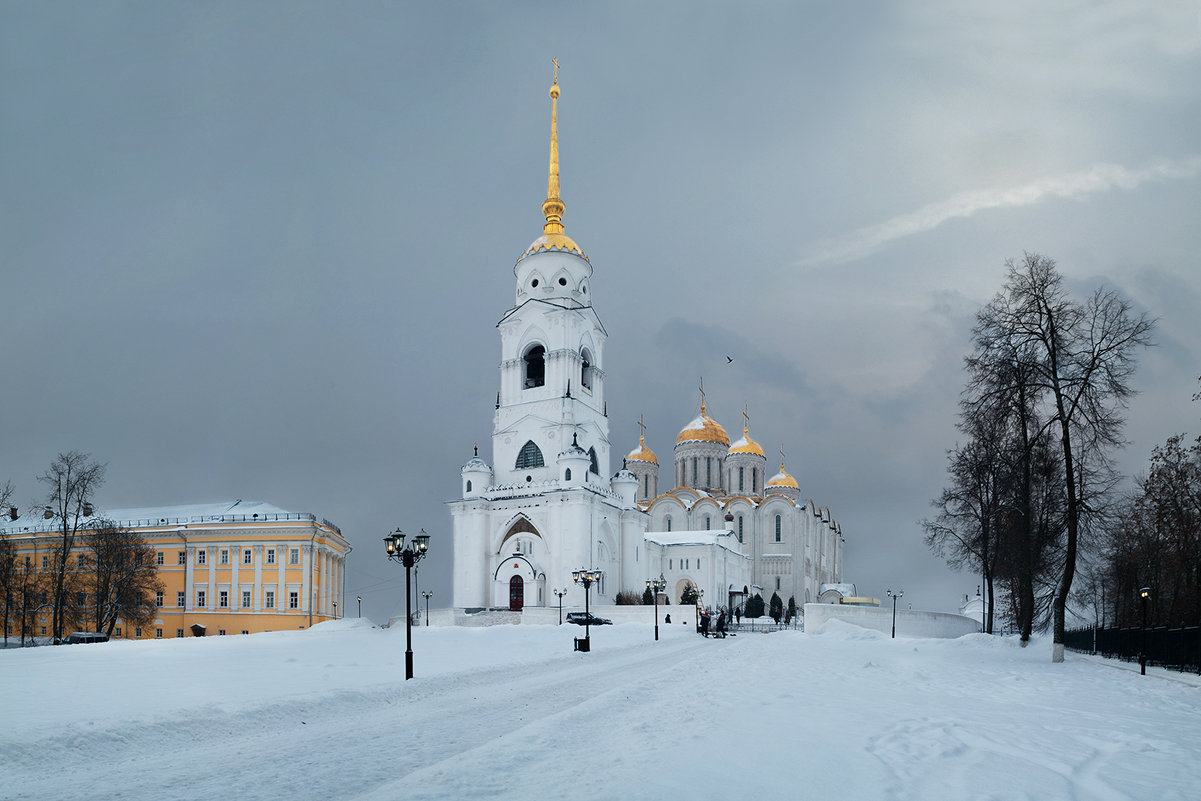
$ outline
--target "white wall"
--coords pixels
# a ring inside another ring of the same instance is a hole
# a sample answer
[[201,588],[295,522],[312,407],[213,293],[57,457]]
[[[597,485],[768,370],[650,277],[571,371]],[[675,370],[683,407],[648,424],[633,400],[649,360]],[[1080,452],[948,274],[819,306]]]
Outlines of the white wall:
[[[898,637],[955,638],[980,631],[980,624],[970,618],[955,614],[897,609],[896,614],[896,633]],[[832,604],[811,604],[804,604],[805,630],[810,633],[816,632],[829,619],[838,619],[848,623],[890,634],[892,630],[893,612],[891,608],[866,607]]]

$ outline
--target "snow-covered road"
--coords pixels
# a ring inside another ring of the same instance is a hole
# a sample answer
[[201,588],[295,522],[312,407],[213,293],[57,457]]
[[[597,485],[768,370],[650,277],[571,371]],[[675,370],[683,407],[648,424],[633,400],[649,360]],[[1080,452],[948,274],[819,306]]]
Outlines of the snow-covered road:
[[1071,654],[1064,665],[1051,665],[1045,643],[1021,650],[1013,640],[975,635],[955,641],[891,639],[837,624],[814,636],[790,632],[705,641],[680,626],[665,627],[657,644],[649,624],[594,628],[592,653],[571,652],[576,627],[528,626],[415,630],[416,680],[403,682],[404,630],[382,630],[344,621],[295,633],[0,651],[0,754],[0,798],[9,799],[398,799],[534,798],[589,799],[728,799],[754,793],[779,798],[932,799],[996,798],[1189,799],[1201,796],[1201,688],[1155,676],[1145,677]]

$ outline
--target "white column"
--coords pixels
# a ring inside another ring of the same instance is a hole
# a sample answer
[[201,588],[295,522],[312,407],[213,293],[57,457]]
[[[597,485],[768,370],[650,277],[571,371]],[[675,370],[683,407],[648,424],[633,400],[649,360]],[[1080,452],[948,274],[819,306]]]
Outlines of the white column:
[[191,612],[194,608],[193,586],[194,578],[194,572],[193,567],[195,552],[195,546],[187,546],[185,549],[185,612]]
[[303,546],[302,584],[300,601],[301,601],[300,611],[305,612],[309,610],[311,601],[310,596],[310,571],[313,561],[312,546]]
[[262,610],[264,605],[262,582],[262,568],[264,547],[256,544],[253,548],[254,575],[253,606],[254,611],[258,612]]

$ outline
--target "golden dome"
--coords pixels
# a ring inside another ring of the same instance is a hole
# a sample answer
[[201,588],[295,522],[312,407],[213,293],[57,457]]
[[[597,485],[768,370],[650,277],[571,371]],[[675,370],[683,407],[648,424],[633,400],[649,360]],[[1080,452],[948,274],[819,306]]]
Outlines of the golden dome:
[[780,472],[767,481],[766,486],[773,487],[785,487],[799,489],[799,485],[795,479],[781,468]]
[[691,421],[680,433],[677,438],[677,445],[685,442],[694,441],[716,442],[729,447],[729,438],[723,427],[707,415],[705,405],[702,401],[700,416]]
[[588,257],[572,239],[563,233],[545,233],[533,242],[522,254],[521,259],[543,250],[550,251],[566,251],[580,256],[587,261]]
[[744,426],[744,430],[743,437],[731,445],[729,449],[729,454],[740,453],[744,453],[753,454],[765,458],[765,454],[759,444],[749,437],[748,427]]
[[658,465],[658,461],[656,456],[650,449],[645,446],[644,436],[640,436],[640,444],[638,448],[631,452],[626,456],[627,461],[639,461]]

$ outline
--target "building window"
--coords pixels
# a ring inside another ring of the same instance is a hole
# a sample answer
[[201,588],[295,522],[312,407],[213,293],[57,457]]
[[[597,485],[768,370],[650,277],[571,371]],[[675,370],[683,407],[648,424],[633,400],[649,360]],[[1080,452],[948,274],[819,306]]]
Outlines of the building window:
[[738,469],[738,486],[739,492],[744,492],[744,467],[740,466]]
[[156,552],[156,562],[155,560],[156,565],[164,565],[164,552]]
[[197,590],[197,606],[202,607],[206,606],[206,590]]
[[564,481],[570,481],[571,479],[571,472],[570,468],[566,468],[565,471]]
[[752,468],[752,492],[753,494],[757,493],[757,468]]
[[709,456],[706,459],[706,486],[712,486],[712,460]]
[[668,532],[672,531],[672,521],[670,516],[666,516],[666,529]]
[[741,544],[744,541],[743,536],[743,517],[740,515],[738,518],[738,539]]
[[775,542],[781,542],[782,526],[782,519],[780,515],[775,515]]
[[673,568],[673,560],[669,559],[669,568],[667,569],[672,570]]
[[225,636],[226,634],[226,630],[224,629],[218,629],[218,635],[221,636]]
[[156,591],[155,596],[155,603],[156,607],[162,607],[163,605],[164,596],[163,591]]
[[44,569],[48,568],[48,558],[45,554],[41,558],[41,567]]
[[221,549],[219,555],[219,560],[220,564],[229,564],[229,549]]
[[299,548],[291,548],[289,551],[289,563],[295,565],[299,564],[300,561],[299,556],[300,552]]
[[251,605],[251,590],[242,590],[242,608],[249,608]]
[[472,484],[471,480],[467,480],[466,485],[466,492],[471,492],[472,490]]
[[43,636],[47,635],[46,634],[46,627],[41,625],[40,630],[40,634]]
[[243,549],[242,554],[242,560],[243,564],[253,564],[253,553],[252,549]]
[[644,477],[644,497],[649,497],[649,474]]
[[177,555],[177,565],[186,565],[186,551],[179,551]]
[[184,635],[184,630],[182,629],[176,629],[176,637],[181,639]]
[[76,601],[79,606],[82,606],[86,605],[86,592],[76,592]]
[[698,468],[698,464],[699,460],[698,457],[693,457],[693,478],[694,486],[699,487],[700,485]]
[[163,628],[155,628],[155,639],[162,639],[163,635]]
[[219,590],[219,601],[218,606],[221,608],[228,608],[229,604],[229,594],[228,590]]
[[545,381],[545,348],[541,345],[535,344],[527,350],[523,358],[524,366],[523,388],[532,388],[544,386]]
[[711,518],[708,514],[705,517],[705,529],[708,530],[711,528]]
[[290,609],[298,609],[299,603],[299,595],[298,591],[289,591],[289,601],[288,601]]
[[592,372],[591,355],[587,349],[581,350],[581,374],[580,381],[582,386],[587,389],[592,389]]
[[241,634],[246,635],[250,634],[248,630],[243,630],[242,629]]
[[136,627],[135,630],[135,635],[134,633],[135,638],[140,638],[142,635],[142,631],[141,627]]
[[597,454],[594,448],[590,447],[588,452],[590,459],[590,468],[591,472],[599,476],[600,474]]
[[702,569],[702,561],[699,557],[698,560],[697,569],[698,571]]
[[779,576],[776,576],[775,581],[775,585],[776,583],[775,589],[778,590],[781,588],[781,580]]
[[181,607],[185,606],[185,592],[181,591],[177,591],[177,601],[176,606]]
[[205,549],[197,550],[197,564],[202,565],[206,564],[207,555],[207,551]]
[[531,441],[526,442],[522,447],[517,457],[515,465],[515,469],[524,469],[544,466],[544,459],[541,451],[535,443]]
[[266,560],[265,560],[267,564],[276,564],[276,550],[273,548],[268,548],[266,551]]
[[122,635],[122,628],[118,626],[118,627],[115,628],[115,636],[117,637],[121,637]]
[[275,609],[275,592],[272,590],[267,590],[265,594],[265,608],[271,609]]

